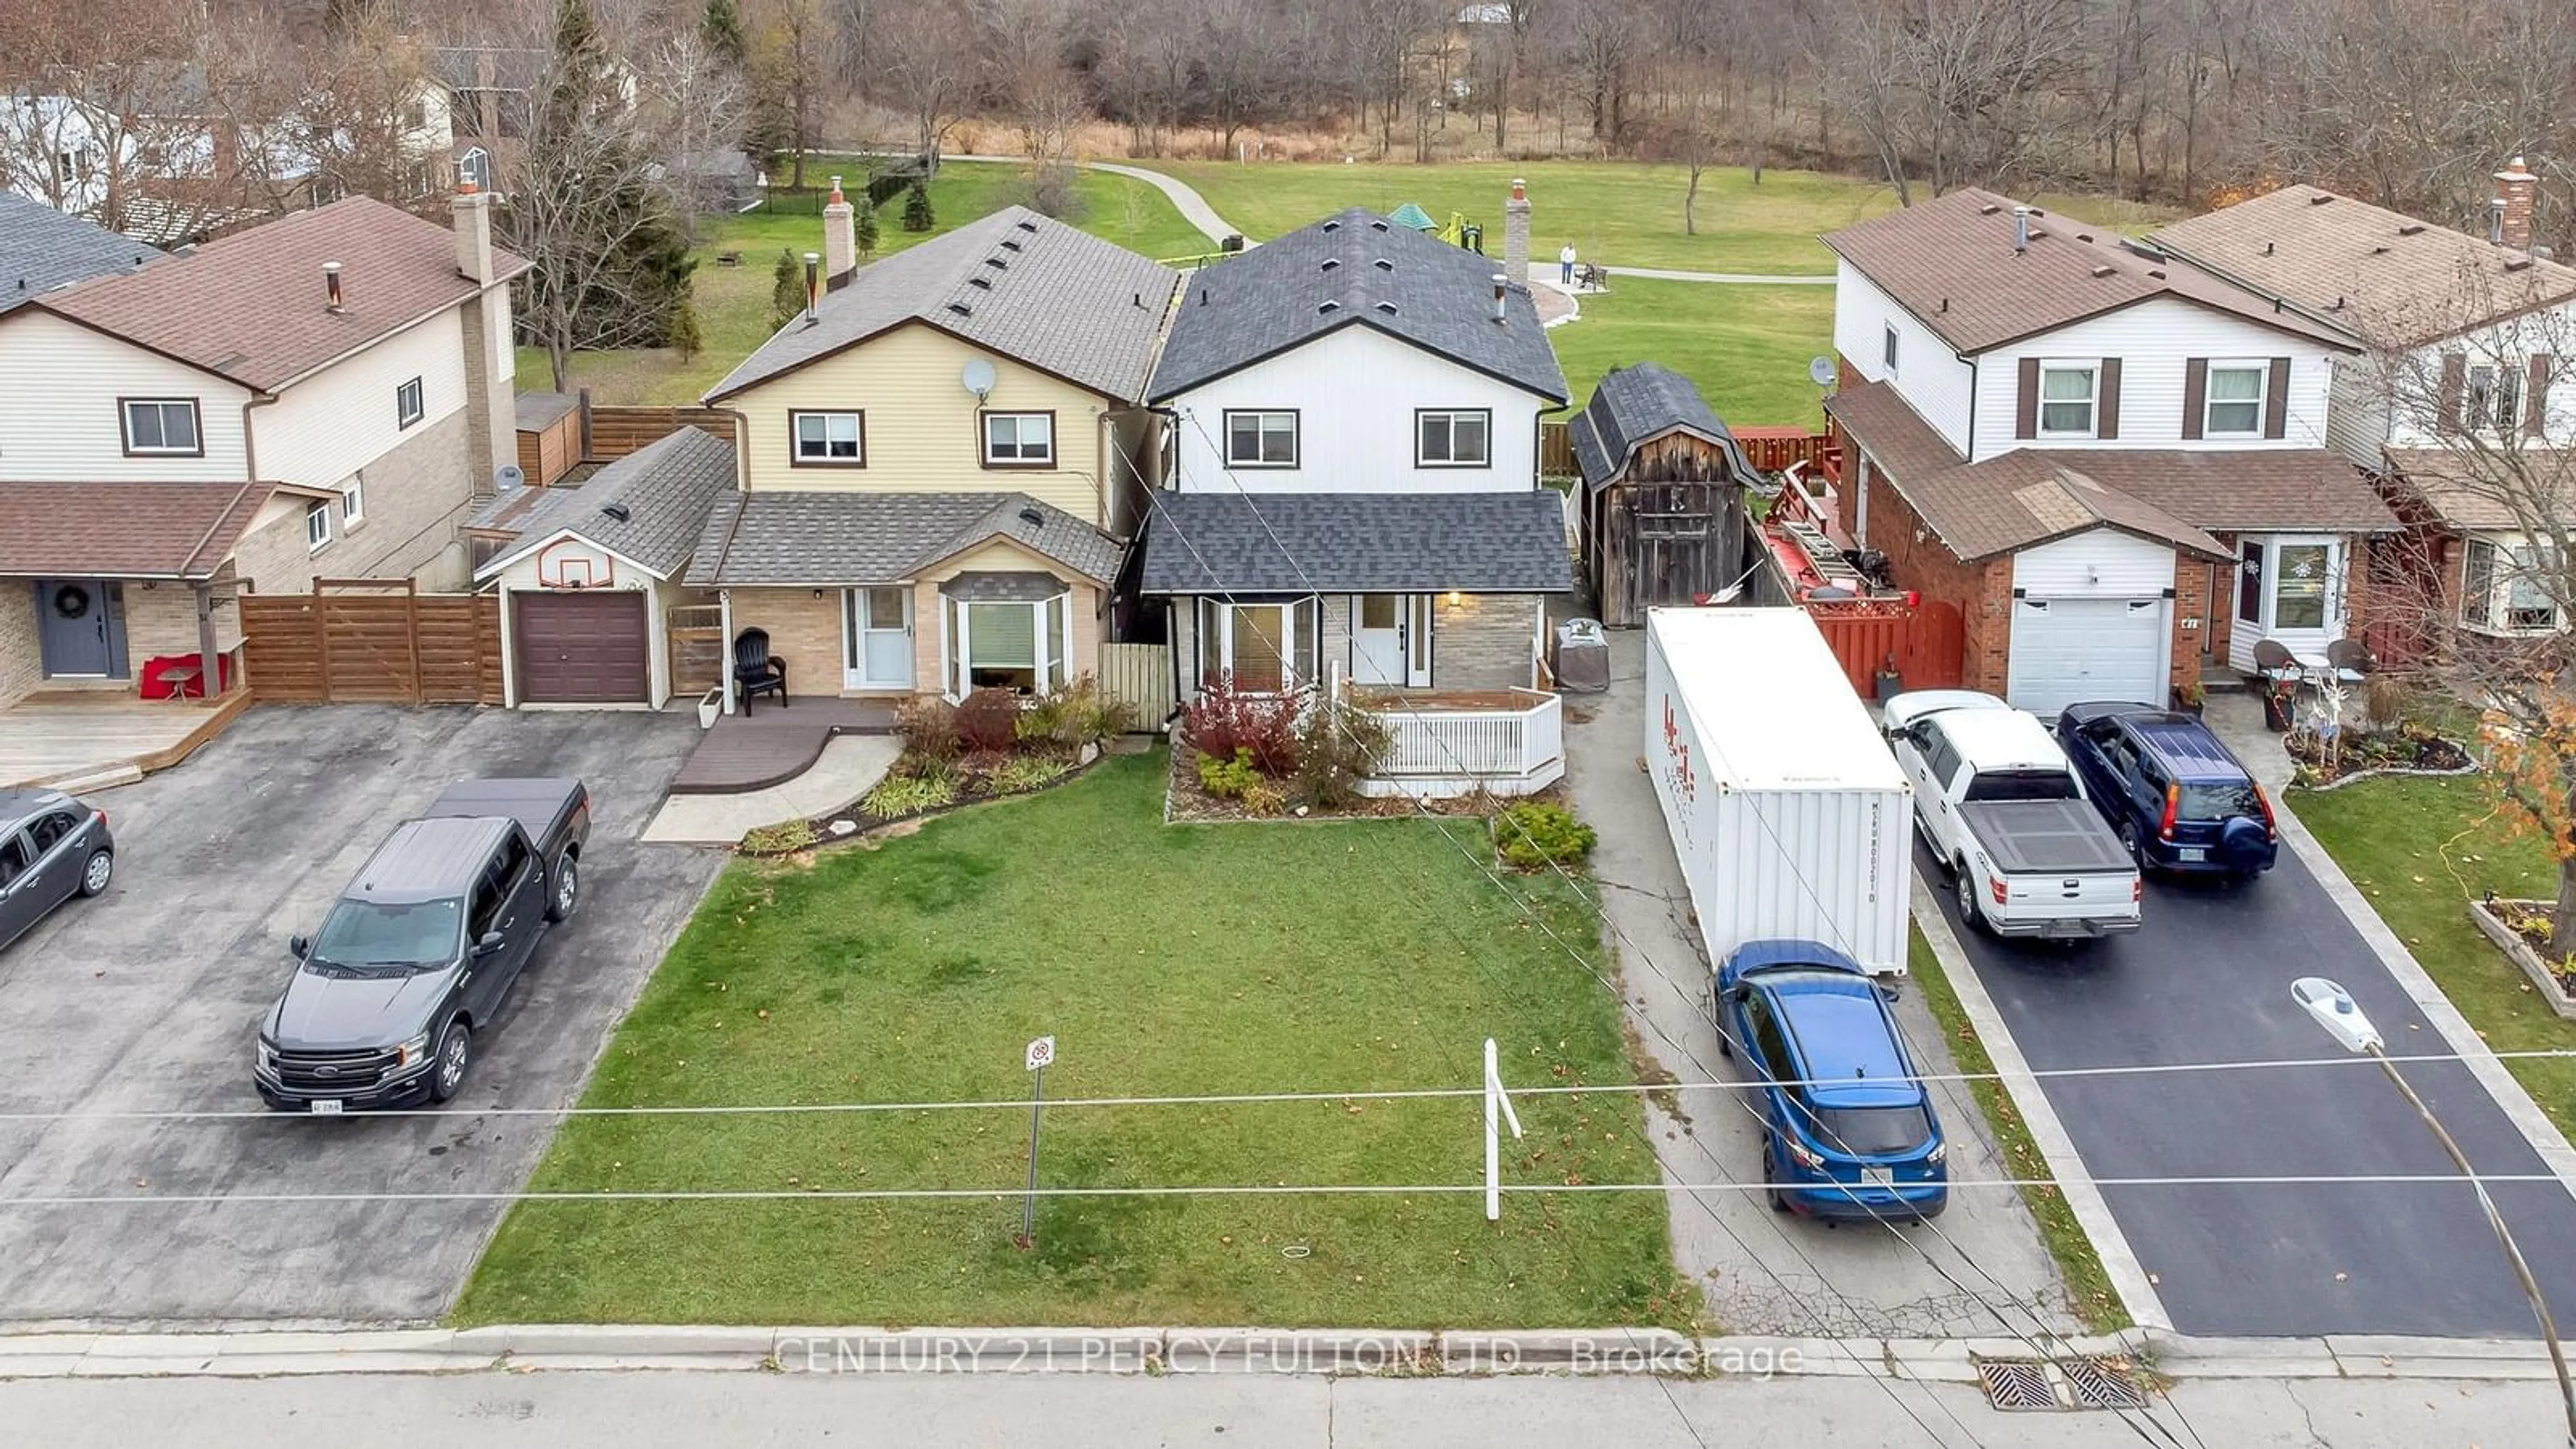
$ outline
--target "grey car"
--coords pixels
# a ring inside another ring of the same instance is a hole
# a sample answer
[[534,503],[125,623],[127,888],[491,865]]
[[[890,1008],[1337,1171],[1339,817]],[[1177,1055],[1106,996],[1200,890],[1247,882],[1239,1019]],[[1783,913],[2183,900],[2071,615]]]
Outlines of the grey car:
[[96,897],[108,888],[114,873],[114,847],[106,814],[61,792],[39,789],[0,789],[0,948],[4,948],[72,896]]

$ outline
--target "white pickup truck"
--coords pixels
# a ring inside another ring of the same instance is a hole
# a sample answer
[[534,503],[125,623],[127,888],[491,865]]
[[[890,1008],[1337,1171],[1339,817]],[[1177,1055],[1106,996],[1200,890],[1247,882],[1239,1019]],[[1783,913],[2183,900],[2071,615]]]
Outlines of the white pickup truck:
[[2135,863],[2084,797],[2080,780],[2044,724],[1992,696],[1968,691],[1940,690],[1905,693],[1887,702],[1882,723],[1898,762],[1914,786],[1916,824],[1954,881],[1962,924],[2005,936],[2084,941],[2140,928],[2143,886]]

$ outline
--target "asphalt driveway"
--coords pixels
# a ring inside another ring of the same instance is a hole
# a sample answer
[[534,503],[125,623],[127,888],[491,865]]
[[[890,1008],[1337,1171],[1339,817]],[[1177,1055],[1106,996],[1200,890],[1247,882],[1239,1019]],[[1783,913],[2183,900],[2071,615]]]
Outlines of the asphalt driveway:
[[542,943],[495,1027],[477,1036],[478,1062],[454,1108],[561,1107],[574,1100],[606,1038],[716,875],[721,853],[636,840],[697,732],[686,718],[635,713],[542,713],[341,706],[255,709],[183,766],[95,799],[110,812],[120,851],[118,881],[102,899],[72,904],[0,956],[1,1113],[74,1115],[0,1122],[0,1318],[14,1323],[203,1320],[383,1321],[433,1318],[446,1310],[504,1211],[495,1201],[19,1207],[7,1203],[46,1196],[511,1191],[523,1186],[553,1129],[548,1117],[133,1119],[80,1114],[258,1108],[248,1069],[255,1027],[288,973],[287,937],[308,928],[393,824],[424,807],[451,779],[480,775],[578,775],[589,783],[596,806],[581,912]]
[[[2452,1051],[2287,843],[2274,871],[2242,886],[2151,880],[2140,933],[2076,950],[2009,943],[1959,930],[1951,891],[1933,891],[2032,1069],[2337,1057],[2338,1048],[2289,996],[2294,977],[2323,973],[2344,983],[2399,1056]],[[2203,1185],[2104,1188],[2112,1214],[2180,1332],[2210,1335],[2378,1334],[2536,1337],[2536,1326],[2466,1183],[2427,1184]],[[2341,1066],[2042,1080],[2042,1088],[2096,1178],[2452,1174],[2453,1167],[2412,1110],[2375,1068],[2358,1060]],[[2426,1061],[2403,1070],[2483,1173],[2529,1174],[2548,1170],[2463,1063]],[[2558,1303],[2576,1300],[2576,1198],[2554,1182],[2491,1188],[2547,1293]],[[1942,879],[1918,840],[1916,864],[1930,882]]]

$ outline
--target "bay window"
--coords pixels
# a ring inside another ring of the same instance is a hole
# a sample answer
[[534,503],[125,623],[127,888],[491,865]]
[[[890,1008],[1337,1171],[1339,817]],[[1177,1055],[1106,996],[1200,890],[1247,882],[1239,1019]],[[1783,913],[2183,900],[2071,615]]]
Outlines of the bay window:
[[1228,601],[1205,597],[1199,601],[1198,646],[1201,688],[1230,687],[1251,693],[1278,693],[1309,686],[1319,678],[1320,601],[1313,597],[1264,601]]
[[2565,620],[2560,598],[2563,571],[2555,544],[2518,538],[2473,538],[2466,543],[2460,618],[2470,628],[2501,633],[2521,634],[2544,633],[2563,628]]
[[1073,650],[1071,593],[1058,587],[1040,597],[992,597],[999,590],[977,589],[942,596],[946,617],[946,684],[951,697],[961,697],[978,688],[1001,688],[1024,694],[1041,694],[1062,688],[1072,677]]

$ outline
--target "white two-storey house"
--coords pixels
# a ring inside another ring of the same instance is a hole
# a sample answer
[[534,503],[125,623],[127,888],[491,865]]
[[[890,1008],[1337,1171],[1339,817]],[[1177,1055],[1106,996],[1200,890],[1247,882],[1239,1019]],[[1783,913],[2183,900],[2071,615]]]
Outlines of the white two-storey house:
[[456,528],[514,450],[509,282],[526,264],[492,247],[488,197],[456,197],[450,229],[363,197],[288,216],[211,244],[85,275],[0,311],[0,706],[39,687],[93,685],[162,691],[173,668],[222,688],[237,670],[238,591],[298,592],[318,577],[419,578],[435,587],[462,582],[466,565]]
[[2262,638],[2311,656],[2351,627],[2366,538],[2397,526],[2366,481],[2326,443],[2334,373],[2357,350],[2347,338],[2307,317],[2271,306],[2156,250],[1985,191],[1964,190],[1828,235],[1839,260],[1835,336],[1841,383],[1826,407],[1844,447],[1839,521],[1857,547],[1886,556],[1893,583],[1963,615],[1961,682],[2044,712],[2083,698],[2163,699],[2198,685],[2204,658],[2247,669]]
[[1182,695],[1224,682],[1239,690],[1278,692],[1337,678],[1386,691],[1526,689],[1538,681],[1547,594],[1572,587],[1562,501],[1538,479],[1539,416],[1566,403],[1566,384],[1526,288],[1497,275],[1492,260],[1354,208],[1186,277],[1148,396],[1167,421],[1168,478],[1151,497],[1137,591],[1165,610]]
[[[2382,548],[2382,579],[2421,592],[2446,625],[2500,637],[2555,632],[2570,625],[2544,558],[2576,523],[2576,399],[2558,377],[2576,346],[2576,271],[2531,245],[2535,177],[2517,158],[2495,177],[2499,189],[2483,236],[2434,224],[2315,187],[2297,184],[2166,228],[2155,242],[2232,281],[2257,298],[2331,329],[2361,351],[2336,374],[2328,442],[2371,476],[2408,528]],[[2389,641],[2404,648],[2411,636],[2397,629]]]

